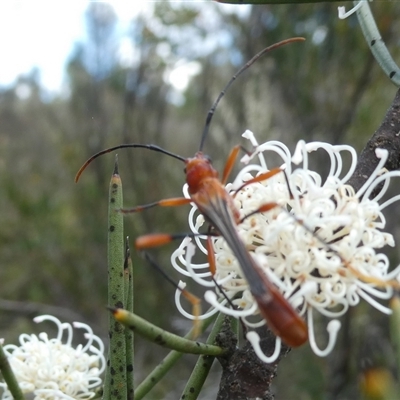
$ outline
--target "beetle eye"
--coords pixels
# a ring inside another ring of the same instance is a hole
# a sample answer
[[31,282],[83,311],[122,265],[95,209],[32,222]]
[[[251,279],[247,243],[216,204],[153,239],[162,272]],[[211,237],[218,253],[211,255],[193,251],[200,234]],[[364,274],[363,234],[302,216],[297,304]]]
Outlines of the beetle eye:
[[188,173],[187,172],[187,168],[185,167],[183,171],[184,171],[184,174]]
[[209,161],[210,165],[212,162],[212,160],[210,156],[206,155],[204,157],[208,163]]

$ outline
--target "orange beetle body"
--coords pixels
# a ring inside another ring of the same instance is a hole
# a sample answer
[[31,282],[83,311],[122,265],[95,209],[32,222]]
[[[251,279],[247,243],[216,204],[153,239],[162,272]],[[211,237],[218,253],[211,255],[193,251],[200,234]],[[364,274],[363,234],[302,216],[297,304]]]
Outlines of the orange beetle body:
[[290,304],[266,276],[248,251],[236,230],[236,226],[240,221],[239,210],[235,207],[232,196],[227,192],[218,177],[218,173],[213,167],[209,158],[199,151],[194,158],[186,159],[186,181],[188,185],[191,199],[196,205],[205,218],[225,240],[238,261],[245,277],[249,284],[250,290],[258,305],[261,314],[266,320],[272,331],[291,347],[296,347],[305,343],[308,338],[307,325]]

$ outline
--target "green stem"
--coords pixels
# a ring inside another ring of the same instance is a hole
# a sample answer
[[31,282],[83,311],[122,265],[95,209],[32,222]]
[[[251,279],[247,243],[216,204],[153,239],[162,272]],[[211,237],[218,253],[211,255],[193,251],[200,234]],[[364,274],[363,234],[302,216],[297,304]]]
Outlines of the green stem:
[[[124,249],[123,226],[123,217],[122,213],[118,212],[123,206],[122,183],[118,171],[117,156],[116,158],[114,171],[111,178],[109,192],[108,236],[108,304],[114,307],[123,307],[125,302],[124,283]],[[110,341],[108,366],[107,366],[103,399],[105,400],[118,398],[127,399],[126,365],[126,358],[125,331],[124,327],[110,316],[109,323],[109,329]]]
[[[208,375],[215,358],[216,357],[205,355],[201,355],[198,360],[187,383],[183,392],[180,399],[191,400],[196,400],[201,390]],[[219,313],[218,317],[208,338],[206,343],[210,345],[214,344],[216,337],[220,330],[225,317],[222,313]]]
[[24,397],[17,380],[9,363],[6,355],[0,341],[0,370],[10,392],[15,400],[24,400]]
[[215,356],[219,356],[225,353],[225,350],[218,346],[213,346],[187,339],[164,330],[133,313],[131,313],[126,310],[118,308],[115,308],[110,310],[117,321],[149,340],[161,346],[184,353],[197,354],[202,354]]
[[[140,400],[144,398],[150,391],[167,373],[183,355],[184,353],[173,350],[164,358],[161,362],[145,379],[137,388],[135,391],[135,400]],[[215,319],[215,315],[201,322],[200,331],[204,332],[207,328]],[[193,328],[189,333],[185,335],[185,338],[191,338],[193,334]]]
[[[125,328],[126,352],[126,372],[128,400],[133,400],[134,396],[134,331]],[[126,307],[128,311],[133,312],[134,308],[133,283],[133,269],[132,260],[130,254],[129,241],[129,237],[126,238],[125,249],[124,276],[125,282],[125,299]]]
[[[383,41],[375,21],[369,5],[367,1],[364,1],[361,7],[356,11],[360,26],[366,41],[377,62],[385,73],[396,86],[400,87],[400,69],[392,57]],[[358,1],[354,1],[354,5],[358,3]]]

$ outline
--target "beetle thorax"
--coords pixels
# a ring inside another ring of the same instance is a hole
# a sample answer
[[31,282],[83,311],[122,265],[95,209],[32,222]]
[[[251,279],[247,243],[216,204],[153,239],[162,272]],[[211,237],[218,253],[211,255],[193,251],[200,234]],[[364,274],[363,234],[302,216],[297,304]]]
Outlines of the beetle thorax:
[[213,167],[210,159],[201,152],[197,152],[193,158],[189,158],[186,162],[186,181],[189,187],[189,193],[192,194],[198,192],[205,180],[211,178],[211,179],[218,178],[218,173]]

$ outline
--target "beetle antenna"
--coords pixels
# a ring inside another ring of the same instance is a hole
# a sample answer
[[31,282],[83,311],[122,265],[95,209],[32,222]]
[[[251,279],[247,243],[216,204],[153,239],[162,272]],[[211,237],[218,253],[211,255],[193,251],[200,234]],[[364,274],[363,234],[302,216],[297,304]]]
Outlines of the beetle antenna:
[[119,149],[128,148],[143,148],[162,153],[169,156],[185,162],[186,158],[168,151],[158,146],[150,144],[137,144],[133,143],[131,144],[123,144],[103,150],[95,154],[88,159],[81,167],[77,173],[75,178],[75,182],[79,182],[78,181],[81,175],[86,168],[92,161],[100,156],[114,151]]
[[269,52],[275,49],[290,43],[296,42],[305,41],[305,38],[301,37],[295,37],[281,41],[263,49],[237,71],[233,76],[225,87],[220,93],[209,111],[207,115],[205,124],[200,144],[199,151],[202,151],[204,145],[205,139],[208,133],[210,124],[215,111],[220,101],[234,81],[246,70],[256,62],[260,57]]

